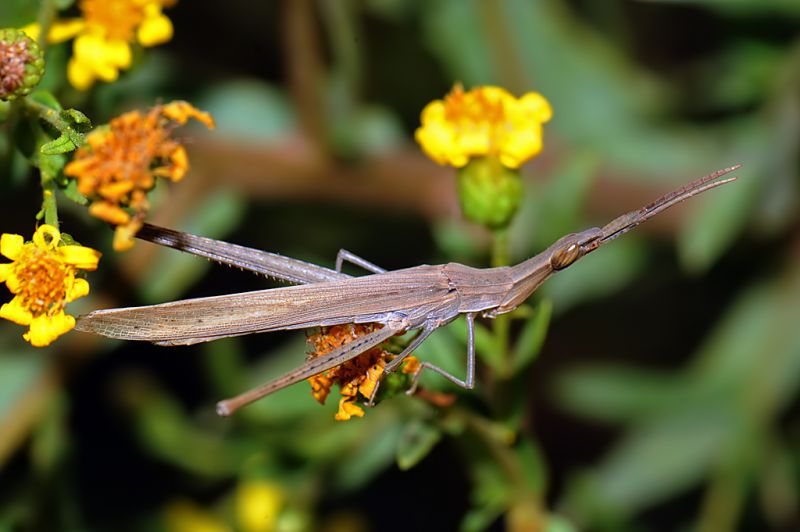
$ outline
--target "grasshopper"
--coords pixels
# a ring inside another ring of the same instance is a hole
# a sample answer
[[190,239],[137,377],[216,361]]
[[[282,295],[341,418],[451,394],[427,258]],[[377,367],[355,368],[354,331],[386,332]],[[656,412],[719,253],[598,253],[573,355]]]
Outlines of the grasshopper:
[[[279,255],[145,224],[138,234],[138,238],[298,285],[249,292],[184,300],[154,305],[94,311],[77,319],[76,329],[118,339],[147,341],[162,345],[186,345],[245,334],[355,323],[377,323],[383,326],[322,356],[308,360],[298,368],[272,381],[217,404],[218,415],[228,416],[241,407],[276,391],[342,364],[397,334],[418,329],[418,335],[385,367],[384,374],[392,372],[435,330],[464,313],[467,325],[467,372],[463,380],[427,362],[422,362],[407,393],[413,393],[424,368],[434,371],[467,390],[474,386],[475,361],[474,320],[478,315],[489,318],[512,311],[529,298],[547,278],[666,209],[693,196],[733,181],[736,177],[718,178],[738,169],[737,165],[715,172],[672,191],[643,207],[620,216],[601,228],[596,227],[562,237],[544,251],[516,265],[482,269],[455,263],[439,265],[422,265],[394,271],[387,271],[345,250],[338,252],[335,270]],[[345,260],[369,271],[369,275],[353,277],[340,271]]]

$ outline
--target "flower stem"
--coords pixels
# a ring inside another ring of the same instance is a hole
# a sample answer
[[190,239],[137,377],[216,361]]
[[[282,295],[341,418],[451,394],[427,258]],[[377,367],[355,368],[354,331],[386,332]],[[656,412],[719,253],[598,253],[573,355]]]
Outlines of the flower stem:
[[[494,319],[493,328],[495,340],[495,347],[500,355],[500,358],[503,362],[499,377],[504,380],[510,377],[511,363],[509,356],[510,351],[509,346],[511,318],[506,314],[501,314]],[[509,244],[508,231],[505,227],[493,231],[492,251],[491,262],[492,267],[508,266],[509,261]]]
[[48,44],[47,36],[48,36],[52,23],[55,18],[57,11],[53,3],[53,0],[41,0],[37,15],[37,23],[40,28],[40,33],[39,44],[43,53],[45,52]]
[[543,502],[540,495],[533,487],[529,485],[523,472],[523,466],[517,454],[512,447],[515,436],[514,432],[501,430],[499,426],[495,426],[488,420],[470,411],[465,409],[461,413],[469,428],[485,445],[499,467],[506,476],[513,493],[507,508],[510,511],[521,505],[529,509],[529,521],[536,525],[533,529],[538,530],[543,520],[542,512]]
[[54,180],[50,179],[42,179],[43,194],[42,211],[45,223],[59,229],[59,224],[57,206],[55,195],[56,184]]

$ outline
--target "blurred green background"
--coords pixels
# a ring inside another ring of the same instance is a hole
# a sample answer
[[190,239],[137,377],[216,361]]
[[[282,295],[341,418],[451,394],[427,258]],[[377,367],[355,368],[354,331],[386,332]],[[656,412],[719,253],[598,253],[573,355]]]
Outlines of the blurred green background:
[[[510,233],[514,262],[531,256],[563,234],[601,224],[691,179],[740,162],[739,181],[672,210],[553,277],[531,300],[531,318],[513,329],[522,361],[509,379],[492,375],[490,345],[482,344],[477,389],[465,393],[430,375],[424,386],[456,394],[454,406],[439,408],[418,398],[392,397],[350,423],[334,422],[335,400],[320,408],[303,382],[261,401],[229,420],[215,417],[213,403],[301,363],[307,350],[303,333],[261,335],[180,348],[112,342],[74,332],[43,351],[24,344],[19,326],[0,322],[0,530],[527,530],[530,512],[545,514],[547,531],[800,530],[800,192],[800,1],[377,0],[183,1],[165,11],[176,27],[171,43],[142,51],[118,81],[81,94],[63,85],[68,44],[49,49],[47,82],[66,106],[78,107],[98,125],[129,109],[182,98],[215,115],[217,130],[182,129],[193,169],[182,183],[154,191],[151,222],[331,266],[340,247],[389,269],[451,260],[484,267],[489,257],[489,235],[459,219],[454,170],[429,162],[412,140],[422,107],[448,93],[454,82],[501,85],[518,96],[534,89],[550,100],[554,110],[541,155],[523,168],[527,197]],[[63,230],[104,253],[100,269],[89,276],[93,294],[69,306],[71,312],[265,288],[269,281],[141,242],[127,254],[110,251],[111,231],[77,207],[61,201]],[[5,129],[0,134],[0,231],[30,235],[41,195],[37,177],[12,147]],[[417,354],[462,375],[465,349],[464,323],[437,332]],[[35,17],[37,2],[3,0],[0,26],[20,26]],[[264,508],[275,507],[256,529],[242,519],[248,507]]]

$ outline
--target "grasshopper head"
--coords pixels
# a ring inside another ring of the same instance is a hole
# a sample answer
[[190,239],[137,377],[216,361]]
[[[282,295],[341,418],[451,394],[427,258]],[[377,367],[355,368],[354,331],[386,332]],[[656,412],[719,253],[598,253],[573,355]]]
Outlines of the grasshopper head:
[[553,270],[561,270],[566,268],[585,255],[599,247],[603,233],[599,228],[591,228],[584,231],[567,235],[558,240],[553,246],[553,251],[550,258],[550,264]]

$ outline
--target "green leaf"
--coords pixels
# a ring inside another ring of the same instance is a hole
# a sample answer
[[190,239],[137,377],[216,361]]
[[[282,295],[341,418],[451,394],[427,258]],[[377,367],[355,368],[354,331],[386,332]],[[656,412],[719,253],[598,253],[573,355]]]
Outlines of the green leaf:
[[688,379],[680,376],[622,366],[600,365],[588,365],[570,369],[556,379],[555,391],[560,405],[575,413],[597,420],[609,422],[624,422],[649,419],[655,415],[684,406],[692,404],[702,398],[703,387],[692,387]]
[[40,170],[43,183],[47,182],[57,178],[60,174],[67,161],[66,156],[62,153],[47,154],[41,153],[36,159],[36,164]]
[[173,397],[163,390],[147,374],[130,371],[118,378],[115,388],[117,399],[131,416],[131,427],[141,445],[152,455],[193,474],[205,477],[227,477],[238,470],[238,460],[231,447],[213,431],[205,431],[195,425],[181,406]]
[[360,429],[354,433],[359,444],[343,456],[328,455],[337,462],[337,473],[335,481],[343,490],[355,490],[365,485],[383,471],[389,467],[395,462],[397,441],[401,439],[404,428],[399,418],[391,418],[387,416],[382,419],[375,415],[373,411],[371,418],[367,420],[353,420],[346,423],[366,421],[369,425],[369,430],[353,424],[354,428]]
[[506,509],[512,494],[512,489],[506,476],[495,461],[487,454],[469,453],[472,455],[469,464],[472,490],[470,500],[472,506],[461,522],[460,530],[467,532],[486,530]]
[[440,440],[442,436],[441,430],[437,427],[420,420],[415,420],[410,422],[405,428],[402,436],[398,443],[396,459],[398,466],[401,470],[407,470],[412,468],[425,458]]
[[69,435],[67,427],[68,401],[65,393],[60,391],[54,394],[46,406],[43,418],[34,431],[31,449],[31,458],[40,473],[48,474],[54,471],[66,456],[70,446]]
[[571,522],[566,518],[562,516],[554,514],[550,514],[547,519],[547,522],[545,532],[578,532],[579,529]]
[[548,299],[543,299],[538,305],[535,312],[530,316],[524,325],[512,352],[512,372],[517,373],[533,362],[540,352],[547,334],[553,309],[552,301]]
[[4,464],[20,444],[24,442],[27,434],[46,410],[46,400],[53,384],[45,378],[48,371],[47,357],[35,352],[33,347],[26,351],[12,352],[8,349],[2,350],[0,357],[0,464]]
[[256,140],[273,140],[285,138],[286,134],[296,127],[296,120],[291,105],[283,92],[265,83],[253,80],[239,80],[219,84],[208,91],[199,99],[197,105],[214,115],[217,126],[217,133],[226,136]]
[[594,521],[609,515],[628,516],[696,485],[706,476],[731,441],[741,421],[734,405],[718,403],[698,405],[693,409],[675,411],[634,428],[603,462],[585,475],[582,481],[574,485],[568,496],[567,507],[582,514],[584,518]]
[[547,470],[544,457],[541,450],[533,440],[523,436],[514,448],[514,451],[519,461],[522,474],[529,490],[533,493],[543,493],[545,489]]
[[57,111],[62,111],[62,107],[60,103],[54,95],[50,92],[46,90],[38,90],[31,93],[28,97],[40,104]]
[[78,183],[76,179],[68,179],[63,189],[62,189],[66,197],[72,201],[80,205],[84,206],[89,204],[89,200],[78,191]]
[[78,110],[73,108],[70,108],[61,112],[61,116],[66,120],[76,125],[82,125],[91,126],[91,121],[85,114]]
[[67,153],[76,149],[76,145],[70,139],[68,135],[62,133],[58,138],[42,145],[39,151],[44,155],[51,155]]

